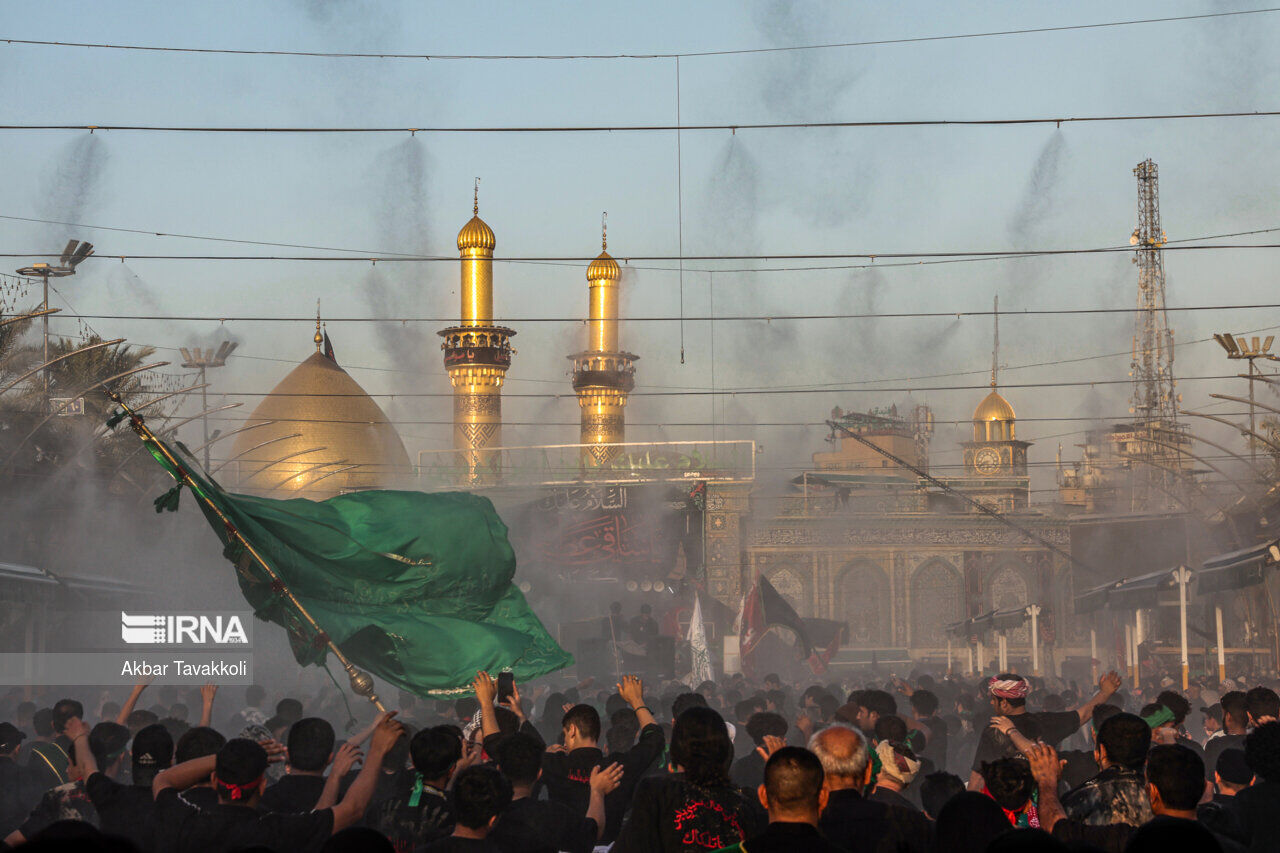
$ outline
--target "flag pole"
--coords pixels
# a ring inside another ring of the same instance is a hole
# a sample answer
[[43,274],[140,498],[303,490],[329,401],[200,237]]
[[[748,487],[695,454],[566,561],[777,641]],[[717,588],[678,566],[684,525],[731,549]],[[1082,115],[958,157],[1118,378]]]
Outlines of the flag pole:
[[189,488],[193,494],[214,512],[222,522],[228,536],[237,540],[254,559],[271,579],[274,587],[284,595],[305,621],[325,643],[346,671],[353,692],[371,702],[379,712],[385,712],[385,707],[376,695],[372,677],[352,664],[329,636],[319,625],[276,572],[219,508],[204,495],[183,464],[161,443],[147,426],[143,417],[133,411],[116,391],[108,391],[108,396],[129,416],[131,427],[144,443],[149,443],[160,451],[179,474],[181,483]]

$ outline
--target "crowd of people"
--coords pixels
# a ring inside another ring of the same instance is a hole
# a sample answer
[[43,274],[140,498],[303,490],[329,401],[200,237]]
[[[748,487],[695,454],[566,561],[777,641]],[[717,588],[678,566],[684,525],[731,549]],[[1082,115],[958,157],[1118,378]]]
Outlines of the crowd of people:
[[104,694],[91,704],[56,693],[14,691],[0,702],[0,830],[5,845],[29,850],[174,851],[398,851],[527,853],[611,849],[616,853],[854,851],[858,853],[971,853],[1025,850],[1176,851],[1280,851],[1280,697],[1272,686],[1231,682],[1128,691],[1114,672],[1086,691],[1069,682],[1005,673],[982,679],[916,671],[908,679],[864,676],[861,684],[790,684],[773,673],[756,682],[739,674],[692,688],[678,682],[648,687],[632,675],[608,684],[510,685],[478,672],[469,692],[451,701],[422,701],[408,694],[360,730],[334,689],[307,697],[269,697],[264,687],[235,688],[238,708],[225,711],[227,689],[137,685],[121,704]]

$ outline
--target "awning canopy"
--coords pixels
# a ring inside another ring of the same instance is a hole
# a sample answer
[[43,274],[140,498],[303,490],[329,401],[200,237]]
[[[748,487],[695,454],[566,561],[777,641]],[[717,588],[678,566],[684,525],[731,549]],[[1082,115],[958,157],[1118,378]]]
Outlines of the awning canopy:
[[1160,593],[1174,588],[1176,584],[1174,577],[1175,567],[1130,578],[1125,578],[1087,590],[1075,597],[1075,614],[1095,612],[1105,607],[1110,609],[1129,610],[1154,607],[1158,605]]
[[39,568],[18,564],[0,562],[0,580],[8,582],[31,583],[42,585],[55,585],[57,581]]
[[1280,539],[1247,548],[1221,554],[1204,561],[1203,568],[1198,574],[1198,593],[1205,594],[1239,589],[1262,583],[1266,567],[1276,565],[1271,549],[1280,547]]
[[60,587],[65,590],[87,594],[106,594],[131,595],[146,594],[149,590],[140,584],[108,578],[91,576],[82,576],[51,572],[41,568],[19,564],[0,562],[0,582],[31,584],[41,587]]
[[1107,592],[1123,581],[1113,581],[1102,585],[1091,588],[1075,596],[1074,603],[1074,612],[1078,615],[1096,612],[1103,609],[1107,603]]
[[1026,606],[1001,610],[994,610],[972,618],[949,624],[944,629],[953,636],[965,638],[994,631],[1007,631],[1023,626],[1029,617]]

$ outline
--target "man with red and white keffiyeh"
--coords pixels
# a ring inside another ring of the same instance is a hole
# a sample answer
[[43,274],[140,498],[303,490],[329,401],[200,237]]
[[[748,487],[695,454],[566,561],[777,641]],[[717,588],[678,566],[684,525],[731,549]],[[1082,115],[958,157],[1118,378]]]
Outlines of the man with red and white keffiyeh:
[[[1040,741],[1055,747],[1092,717],[1094,708],[1106,702],[1121,686],[1121,677],[1113,671],[1101,677],[1098,691],[1090,700],[1073,710],[1060,712],[1029,712],[1026,706],[1031,684],[1025,678],[1013,673],[1002,673],[991,678],[986,685],[995,719],[1006,718],[1021,737],[1033,742]],[[1018,756],[1019,752],[1010,736],[994,724],[981,733],[972,765],[968,788],[980,792],[985,784],[981,772],[982,765],[1001,758]]]

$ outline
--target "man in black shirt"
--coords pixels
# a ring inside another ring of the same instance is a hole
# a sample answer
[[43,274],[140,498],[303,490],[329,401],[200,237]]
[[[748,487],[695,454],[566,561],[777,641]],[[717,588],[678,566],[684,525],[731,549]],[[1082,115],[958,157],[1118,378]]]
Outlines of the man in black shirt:
[[873,770],[870,751],[865,737],[859,730],[836,724],[814,735],[808,747],[819,759],[824,771],[824,787],[828,793],[828,800],[818,825],[823,834],[832,842],[853,853],[922,853],[932,848],[933,834],[931,822],[920,812],[887,805],[864,798],[860,792],[870,783]]
[[1248,766],[1257,775],[1257,782],[1236,794],[1236,804],[1246,837],[1250,838],[1254,850],[1270,850],[1280,836],[1280,722],[1269,722],[1258,727],[1246,737],[1244,750]]
[[1243,750],[1232,749],[1221,752],[1214,774],[1216,792],[1211,801],[1197,806],[1197,814],[1199,821],[1217,834],[1227,835],[1242,843],[1247,842],[1237,802],[1236,795],[1254,782],[1256,776],[1248,766]]
[[33,804],[30,800],[30,788],[25,770],[16,760],[25,736],[17,727],[8,722],[0,723],[0,838],[6,837],[20,826]]
[[1134,715],[1121,712],[1110,717],[1098,728],[1094,755],[1101,770],[1095,776],[1063,797],[1061,801],[1067,815],[1084,823],[1095,826],[1122,823],[1137,827],[1153,817],[1144,770],[1152,740],[1152,732],[1147,722]]
[[497,853],[502,849],[487,839],[500,814],[511,803],[512,787],[499,772],[488,766],[472,766],[458,773],[454,786],[457,821],[451,836],[427,845],[423,853]]
[[320,718],[312,717],[299,720],[288,727],[286,775],[277,782],[267,787],[262,797],[261,806],[263,811],[298,814],[310,811],[317,805],[325,786],[324,770],[334,758],[335,733],[330,723]]
[[631,620],[629,627],[632,641],[639,645],[644,646],[659,633],[659,626],[657,620],[652,615],[652,607],[648,604],[642,604],[638,615]]
[[68,752],[72,760],[66,769],[71,781],[47,790],[22,825],[4,840],[11,846],[17,846],[34,837],[52,824],[61,821],[79,821],[97,827],[99,822],[97,812],[84,789],[88,766],[108,768],[109,773],[118,772],[130,738],[129,731],[124,725],[108,722],[96,724],[86,738],[78,732],[77,743],[70,744]]
[[779,714],[767,711],[752,714],[746,725],[746,738],[739,731],[739,737],[754,744],[753,750],[735,762],[731,767],[730,778],[734,785],[752,792],[763,782],[764,776],[765,759],[759,750],[763,747],[767,736],[785,739],[789,729],[788,721]]
[[[134,736],[131,755],[131,784],[125,785],[113,780],[109,773],[95,772],[96,767],[86,766],[85,788],[99,815],[100,829],[105,833],[126,838],[143,850],[152,850],[154,801],[151,786],[156,775],[171,765],[174,749],[172,737],[163,725],[153,724],[142,729]],[[87,726],[76,718],[67,724],[67,733],[74,737],[88,732]]]
[[914,720],[928,731],[926,744],[920,753],[920,758],[929,760],[936,770],[946,770],[949,741],[946,724],[938,715],[939,701],[936,695],[930,690],[917,689],[910,692],[909,699]]
[[497,767],[512,786],[512,802],[500,815],[489,838],[506,853],[539,853],[543,851],[567,851],[571,853],[589,853],[603,834],[605,819],[605,797],[620,785],[623,770],[621,764],[612,764],[607,768],[593,768],[589,781],[590,798],[586,815],[580,814],[559,803],[533,798],[532,793],[541,773],[544,748],[539,741],[527,735],[518,733],[500,742],[496,757]]
[[[282,851],[316,851],[333,832],[354,824],[366,809],[375,784],[381,760],[402,732],[402,726],[388,716],[375,729],[365,765],[343,799],[332,807],[296,815],[258,812],[257,807],[261,800],[268,763],[268,752],[259,744],[240,738],[229,741],[216,754],[180,764],[158,774],[152,786],[156,799],[156,850],[162,853],[199,850],[203,853],[223,853],[259,845]],[[212,772],[219,805],[211,809],[197,809],[178,797],[178,790],[201,781]],[[278,757],[284,750],[273,743],[273,751]]]
[[[1017,674],[1003,673],[991,678],[987,684],[990,701],[995,715],[1008,717],[1019,732],[1031,741],[1040,740],[1055,747],[1091,717],[1094,709],[1106,701],[1120,688],[1121,677],[1113,671],[1102,676],[1097,693],[1088,701],[1072,711],[1031,713],[1026,710],[1026,700],[1030,690],[1030,683]],[[972,764],[968,786],[970,790],[981,791],[984,785],[980,770],[982,765],[1004,757],[1015,757],[1019,752],[1008,736],[994,728],[986,728],[980,735]]]
[[800,747],[782,747],[771,755],[764,768],[764,782],[758,789],[759,800],[768,813],[769,825],[762,833],[746,839],[727,849],[741,853],[795,853],[799,851],[813,851],[817,853],[843,853],[844,849],[830,842],[819,829],[819,817],[828,800],[829,792],[823,785],[824,775],[822,764],[814,754]]
[[1248,732],[1249,718],[1246,700],[1246,694],[1242,691],[1232,691],[1222,695],[1221,704],[1223,719],[1223,734],[1208,740],[1204,747],[1204,759],[1206,767],[1206,779],[1212,780],[1219,756],[1225,749],[1239,749],[1243,751],[1245,738]]
[[67,767],[70,762],[69,755],[71,740],[65,732],[66,725],[72,718],[83,719],[83,705],[74,699],[61,699],[52,708],[50,718],[52,725],[53,740],[43,740],[32,745],[29,750],[31,754],[28,764],[32,777],[33,790],[41,792],[68,782]]
[[[182,735],[175,746],[174,755],[175,762],[181,763],[209,755],[215,755],[226,742],[227,738],[209,726],[198,726],[189,730]],[[186,789],[180,796],[191,805],[201,808],[210,808],[217,805],[217,796],[210,776]]]
[[[1060,780],[1060,764],[1055,750],[1046,744],[1028,744],[1025,752],[1039,791],[1038,811],[1041,828],[1069,846],[1098,848],[1107,851],[1124,851],[1130,841],[1159,832],[1168,832],[1181,841],[1159,849],[1178,850],[1200,850],[1213,849],[1197,842],[1207,829],[1224,853],[1242,853],[1246,849],[1228,837],[1218,835],[1196,821],[1196,804],[1203,793],[1203,771],[1199,754],[1178,745],[1162,745],[1151,748],[1147,770],[1147,789],[1154,817],[1138,828],[1126,823],[1091,825],[1066,816],[1057,797],[1057,787]],[[1147,850],[1152,847],[1141,845],[1127,849]]]
[[[562,721],[564,746],[551,746],[543,761],[543,777],[550,799],[566,806],[579,814],[585,814],[590,797],[590,776],[592,769],[604,763],[604,756],[598,745],[601,732],[599,714],[590,705],[577,705],[567,712]],[[610,758],[623,766],[623,778],[619,788],[605,798],[606,822],[602,843],[609,843],[616,837],[636,786],[642,776],[661,754],[665,745],[665,736],[643,698],[643,684],[639,678],[628,675],[618,686],[618,692],[636,713],[641,728],[636,745],[625,753]]]
[[402,778],[402,790],[373,805],[366,817],[366,823],[389,838],[398,853],[408,853],[417,845],[431,842],[449,835],[455,824],[454,809],[446,788],[462,756],[461,742],[457,734],[447,726],[439,726],[417,732],[409,742],[409,751],[415,771],[412,779]]

